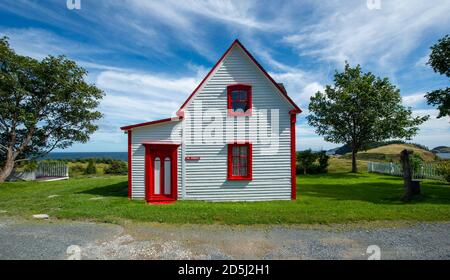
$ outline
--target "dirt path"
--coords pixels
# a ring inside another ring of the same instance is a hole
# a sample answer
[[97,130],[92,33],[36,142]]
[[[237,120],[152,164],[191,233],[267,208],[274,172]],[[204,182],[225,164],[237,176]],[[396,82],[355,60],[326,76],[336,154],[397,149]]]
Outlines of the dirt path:
[[124,226],[83,222],[55,221],[29,221],[0,218],[0,259],[64,259],[71,258],[94,259],[367,259],[371,254],[366,253],[369,245],[378,245],[382,259],[450,259],[450,223],[423,223],[399,227],[386,227],[375,229],[367,229],[343,226],[322,228],[309,228],[294,226],[229,226],[134,224]]

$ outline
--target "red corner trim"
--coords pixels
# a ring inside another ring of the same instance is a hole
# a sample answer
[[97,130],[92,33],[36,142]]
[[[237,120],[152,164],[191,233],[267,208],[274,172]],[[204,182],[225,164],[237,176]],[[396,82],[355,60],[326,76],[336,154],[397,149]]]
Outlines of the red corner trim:
[[232,49],[235,45],[239,45],[254,63],[273,84],[295,109],[293,109],[299,113],[303,112],[301,110],[295,103],[279,85],[274,80],[256,60],[250,53],[241,43],[237,38],[221,57],[200,83],[190,95],[187,99],[182,105],[178,111],[178,112],[182,111],[187,104],[193,97],[201,87],[227,55]]
[[296,113],[295,115],[294,113],[290,115],[291,121],[290,127],[291,141],[291,198],[292,200],[296,200],[296,195],[297,197],[296,190]]
[[128,198],[131,199],[132,197],[132,131],[128,131]]

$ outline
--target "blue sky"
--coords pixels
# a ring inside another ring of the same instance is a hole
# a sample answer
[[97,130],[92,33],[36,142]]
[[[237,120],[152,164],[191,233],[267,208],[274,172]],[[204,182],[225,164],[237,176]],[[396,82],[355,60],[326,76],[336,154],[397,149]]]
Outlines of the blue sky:
[[304,111],[298,122],[297,149],[328,149],[338,145],[325,142],[305,120],[310,96],[332,82],[335,69],[342,70],[345,59],[353,65],[361,64],[364,71],[370,71],[379,76],[388,77],[400,88],[405,104],[413,109],[415,115],[431,115],[431,120],[421,126],[420,133],[412,140],[428,146],[450,145],[450,126],[448,118],[436,119],[437,111],[426,104],[423,96],[428,91],[449,85],[447,79],[434,73],[426,63],[430,46],[450,31],[450,1],[427,0],[380,0],[381,9],[369,9],[366,0],[335,1],[206,1],[81,0],[81,10],[68,10],[65,0],[32,1],[18,0],[1,0],[0,5],[0,36],[9,36],[11,46],[19,53],[38,58],[51,54],[65,54],[90,71],[87,80],[104,90],[106,94],[99,108],[106,115],[99,123],[100,127],[88,144],[77,144],[65,151],[77,152],[94,151],[126,151],[126,136],[119,130],[119,126],[173,116],[177,109],[234,39],[238,38],[277,81],[285,84],[290,95]]

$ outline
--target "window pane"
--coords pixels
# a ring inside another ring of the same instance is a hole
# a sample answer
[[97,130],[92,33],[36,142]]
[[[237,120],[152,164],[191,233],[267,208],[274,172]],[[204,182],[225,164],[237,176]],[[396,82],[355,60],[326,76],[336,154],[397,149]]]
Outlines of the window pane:
[[245,91],[241,91],[240,94],[240,100],[244,101],[245,100],[246,102],[247,98],[247,92]]
[[160,159],[158,156],[154,161],[154,194],[160,194]]
[[240,155],[243,156],[247,156],[247,146],[241,146],[240,149]]
[[164,160],[164,194],[169,195],[167,194],[171,194],[171,162],[170,158],[166,157]]

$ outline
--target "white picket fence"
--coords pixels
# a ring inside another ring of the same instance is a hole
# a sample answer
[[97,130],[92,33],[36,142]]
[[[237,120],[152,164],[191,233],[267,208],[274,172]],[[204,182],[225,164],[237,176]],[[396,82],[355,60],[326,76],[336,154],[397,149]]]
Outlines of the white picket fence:
[[[403,173],[401,169],[401,165],[397,163],[369,162],[368,165],[368,173],[378,173],[387,174],[395,176],[403,176]],[[421,167],[419,168],[418,172],[413,172],[413,179],[430,179],[443,180],[443,178],[438,172],[435,164],[429,163],[423,163]]]
[[36,171],[36,178],[49,177],[69,177],[69,169],[67,164],[60,162],[50,163],[44,162],[40,162]]

